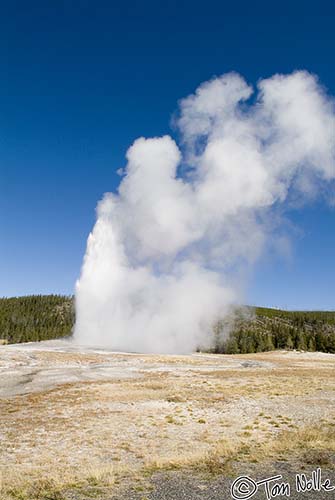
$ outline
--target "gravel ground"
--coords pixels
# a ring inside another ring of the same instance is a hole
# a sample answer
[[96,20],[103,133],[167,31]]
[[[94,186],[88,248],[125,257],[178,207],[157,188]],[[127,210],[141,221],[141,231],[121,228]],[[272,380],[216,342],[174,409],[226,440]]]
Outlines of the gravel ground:
[[[182,473],[178,472],[160,473],[153,476],[149,487],[140,492],[131,488],[119,493],[110,500],[225,500],[239,498],[237,488],[234,492],[234,497],[230,489],[239,476],[220,476],[210,479],[191,471]],[[256,482],[276,476],[281,475],[283,478],[267,483],[272,486],[287,482],[291,486],[287,495],[280,495],[279,498],[289,498],[293,500],[333,500],[335,496],[335,469],[321,469],[321,484],[328,479],[334,488],[331,492],[323,489],[299,492],[296,487],[296,475],[305,474],[307,480],[312,479],[312,471],[317,471],[317,467],[304,469],[294,468],[294,465],[286,463],[277,463],[266,467],[260,466],[251,468],[249,464],[241,465],[242,474],[247,476]],[[253,495],[248,497],[257,500],[269,500],[269,498],[278,498],[273,491],[268,498],[264,486],[258,484],[258,489]],[[247,498],[247,494],[239,496],[241,500]],[[249,489],[249,494],[254,490]]]

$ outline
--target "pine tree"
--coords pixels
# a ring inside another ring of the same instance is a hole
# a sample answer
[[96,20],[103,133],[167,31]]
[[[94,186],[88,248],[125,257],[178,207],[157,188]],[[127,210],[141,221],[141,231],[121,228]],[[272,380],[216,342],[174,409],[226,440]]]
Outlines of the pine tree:
[[286,344],[286,349],[291,350],[295,347],[294,346],[291,336],[290,335],[287,337]]

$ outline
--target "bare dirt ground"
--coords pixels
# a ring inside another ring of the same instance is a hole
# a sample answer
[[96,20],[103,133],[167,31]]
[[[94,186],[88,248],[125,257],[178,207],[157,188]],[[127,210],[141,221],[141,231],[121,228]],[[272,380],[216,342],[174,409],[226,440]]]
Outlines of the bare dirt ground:
[[[255,474],[286,467],[291,470],[321,466],[331,474],[335,461],[335,355],[318,353],[276,352],[234,356],[202,354],[179,356],[118,353],[79,347],[64,340],[0,347],[0,499],[39,499],[134,498],[138,499],[229,498],[224,492],[234,476],[251,468]],[[223,478],[227,481],[220,487],[215,487]]]

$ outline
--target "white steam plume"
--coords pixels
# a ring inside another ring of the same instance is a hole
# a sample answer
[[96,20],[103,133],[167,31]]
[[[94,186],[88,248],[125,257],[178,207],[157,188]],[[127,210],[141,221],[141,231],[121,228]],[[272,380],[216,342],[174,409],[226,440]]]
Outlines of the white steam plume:
[[181,151],[170,136],[136,140],[127,153],[127,168],[116,194],[107,193],[97,207],[97,223],[89,237],[81,276],[76,288],[76,323],[74,337],[78,342],[106,346],[121,350],[151,352],[185,352],[211,343],[211,329],[214,322],[225,315],[239,295],[238,279],[239,269],[252,264],[260,255],[269,231],[269,219],[279,207],[294,201],[304,202],[335,178],[334,151],[335,114],[333,101],[325,94],[316,77],[303,70],[289,75],[275,75],[258,83],[258,95],[251,101],[253,90],[239,74],[229,73],[202,84],[194,94],[181,101],[177,123],[181,134]]

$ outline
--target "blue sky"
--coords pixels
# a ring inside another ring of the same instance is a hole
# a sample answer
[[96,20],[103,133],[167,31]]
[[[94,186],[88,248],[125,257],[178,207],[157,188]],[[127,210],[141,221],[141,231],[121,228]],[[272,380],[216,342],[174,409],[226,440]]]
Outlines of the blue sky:
[[[93,1],[39,2],[1,2],[0,37],[0,297],[36,293],[72,293],[75,281],[79,274],[87,236],[95,220],[95,205],[104,192],[115,190],[120,180],[115,171],[125,164],[124,153],[136,137],[171,133],[170,120],[179,99],[191,93],[203,81],[231,70],[239,72],[251,83],[277,72],[287,73],[297,69],[306,69],[317,74],[330,93],[335,94],[335,85],[333,21],[335,10],[333,2],[241,2],[207,1],[133,2]],[[266,255],[256,267],[248,286],[247,299],[248,303],[293,308],[335,309],[335,209],[319,203],[289,214],[293,223],[298,229],[293,233],[291,257],[285,258],[277,254]]]

